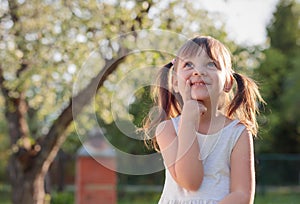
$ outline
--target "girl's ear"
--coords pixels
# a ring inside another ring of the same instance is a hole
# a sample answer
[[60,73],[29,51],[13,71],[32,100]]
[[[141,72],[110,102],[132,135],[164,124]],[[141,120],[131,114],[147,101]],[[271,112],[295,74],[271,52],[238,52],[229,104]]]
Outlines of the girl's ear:
[[229,78],[228,76],[224,85],[224,89],[223,87],[224,92],[228,93],[231,89],[233,85],[233,80],[234,80],[232,75],[230,74]]

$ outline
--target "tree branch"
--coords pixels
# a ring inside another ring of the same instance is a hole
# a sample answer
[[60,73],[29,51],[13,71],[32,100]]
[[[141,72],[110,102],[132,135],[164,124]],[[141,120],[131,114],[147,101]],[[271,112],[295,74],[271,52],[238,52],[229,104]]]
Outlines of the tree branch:
[[[0,84],[2,93],[4,97],[6,106],[5,115],[7,119],[8,123],[8,127],[9,133],[11,139],[10,141],[11,145],[15,144],[18,140],[19,139],[23,137],[27,137],[29,134],[28,126],[25,117],[27,109],[24,93],[20,92],[18,92],[18,97],[10,97],[9,92],[11,91],[6,88],[4,84],[5,80],[3,72],[3,70],[0,66]],[[29,147],[25,147],[26,149],[31,147],[27,146]]]
[[21,59],[22,63],[21,61],[21,65],[19,69],[17,70],[16,75],[18,77],[20,77],[22,73],[23,72],[27,70],[29,66],[28,67],[28,63],[26,63],[24,59]]
[[17,10],[18,6],[16,1],[14,0],[9,0],[8,2],[7,0],[9,7],[9,12],[13,22],[15,23],[20,20],[19,19],[19,18],[17,14]]
[[2,67],[0,65],[0,84],[1,90],[5,98],[8,97],[8,90],[5,88],[4,83],[5,81]]
[[54,158],[59,148],[66,138],[65,132],[67,128],[70,124],[81,112],[85,105],[87,105],[94,96],[99,89],[107,78],[112,72],[116,70],[120,63],[125,60],[125,55],[129,52],[126,48],[121,48],[118,54],[119,58],[114,58],[110,60],[106,60],[105,66],[103,68],[98,74],[97,76],[93,78],[87,87],[81,91],[76,96],[71,99],[69,104],[60,115],[53,124],[50,129],[47,135],[45,135],[41,143],[42,148],[40,153],[36,159],[35,164],[36,171],[39,171],[45,165],[50,162],[44,162],[47,161],[52,161]]

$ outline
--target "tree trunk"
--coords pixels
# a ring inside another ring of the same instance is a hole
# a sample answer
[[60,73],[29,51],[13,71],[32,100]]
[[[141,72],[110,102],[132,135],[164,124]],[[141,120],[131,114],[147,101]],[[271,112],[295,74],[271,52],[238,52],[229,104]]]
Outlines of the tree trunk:
[[[103,84],[106,79],[118,66],[125,58],[129,51],[121,46],[116,59],[105,60],[105,66],[84,90],[80,91],[74,98],[70,98],[70,103],[62,112],[53,123],[46,135],[33,135],[28,128],[27,113],[28,108],[25,95],[26,87],[17,87],[13,90],[13,88],[6,86],[3,68],[0,63],[0,88],[5,101],[5,114],[8,125],[8,129],[10,140],[10,147],[12,151],[8,164],[8,171],[12,189],[12,198],[13,204],[45,204],[49,202],[45,200],[45,176],[60,147],[66,138],[65,133],[66,129],[83,108],[88,103],[95,93]],[[26,40],[22,31],[24,24],[19,15],[23,12],[18,9],[25,6],[16,0],[7,0],[9,10],[7,14],[13,22],[13,27],[9,30],[15,37],[16,50],[20,50],[24,54],[19,60],[21,64],[15,74],[22,81],[26,75],[22,75],[29,69],[37,65],[34,64],[26,64],[31,62],[26,53],[30,52],[26,47]],[[36,139],[37,144],[32,144],[32,138]],[[137,22],[141,23],[141,16],[138,16]],[[144,11],[145,15],[148,10]]]
[[[64,134],[66,129],[73,120],[81,111],[85,105],[89,103],[90,99],[94,96],[95,92],[101,87],[106,79],[118,66],[125,58],[128,49],[120,49],[119,53],[122,57],[105,61],[107,63],[95,78],[91,80],[90,84],[75,97],[70,102],[70,103],[52,125],[47,135],[39,138],[36,144],[32,144],[28,143],[28,126],[25,118],[27,113],[24,107],[26,103],[22,93],[20,93],[20,97],[16,99],[10,98],[8,92],[10,91],[3,86],[4,79],[2,70],[0,66],[0,85],[2,85],[2,92],[6,100],[6,107],[9,107],[9,103],[13,108],[12,110],[6,109],[6,115],[9,125],[9,132],[13,153],[10,158],[8,166],[9,177],[12,185],[12,198],[13,204],[46,204],[50,202],[45,199],[45,176],[59,149],[65,140],[67,136]],[[21,138],[23,146],[17,143]]]
[[13,204],[47,204],[51,202],[45,199],[44,181],[45,175],[45,170],[35,173],[29,170],[24,171],[23,167],[16,156],[17,155],[12,155],[10,158],[8,167],[10,180],[12,185],[12,192],[11,190],[12,200]]

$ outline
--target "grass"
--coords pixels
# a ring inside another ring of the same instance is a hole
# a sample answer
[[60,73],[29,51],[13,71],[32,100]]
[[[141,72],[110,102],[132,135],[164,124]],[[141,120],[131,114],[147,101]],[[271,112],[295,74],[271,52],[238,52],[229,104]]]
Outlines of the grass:
[[[258,192],[256,195],[254,204],[298,204],[300,199],[300,193],[278,192],[268,193],[263,194]],[[121,193],[118,198],[118,204],[155,204],[158,202],[160,194],[158,193]],[[52,200],[51,204],[74,204],[74,197],[73,192],[65,192],[61,193],[56,193],[52,196]],[[0,204],[11,204],[9,191],[4,191],[0,188]]]
[[268,193],[266,194],[257,194],[255,198],[255,204],[298,204],[300,200],[300,193]]
[[10,197],[10,195],[8,191],[5,191],[1,189],[0,192],[0,203],[3,204],[11,204]]
[[[298,204],[300,200],[300,193],[264,193],[266,194],[257,193],[256,195],[254,204]],[[153,194],[152,197],[148,195],[127,195],[123,198],[119,198],[119,200],[118,204],[155,204],[157,203],[159,198],[159,194]]]
[[124,193],[123,195],[119,195],[118,200],[118,204],[157,204],[159,199],[160,195],[159,193]]

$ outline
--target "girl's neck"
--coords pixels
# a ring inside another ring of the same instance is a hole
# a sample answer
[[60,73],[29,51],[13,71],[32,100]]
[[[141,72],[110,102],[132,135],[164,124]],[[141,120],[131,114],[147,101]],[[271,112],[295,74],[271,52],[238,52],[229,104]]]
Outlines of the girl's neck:
[[198,132],[204,134],[212,134],[217,132],[228,124],[231,120],[228,119],[224,114],[219,111],[211,111],[211,109],[209,109],[201,116],[200,117],[198,129]]

